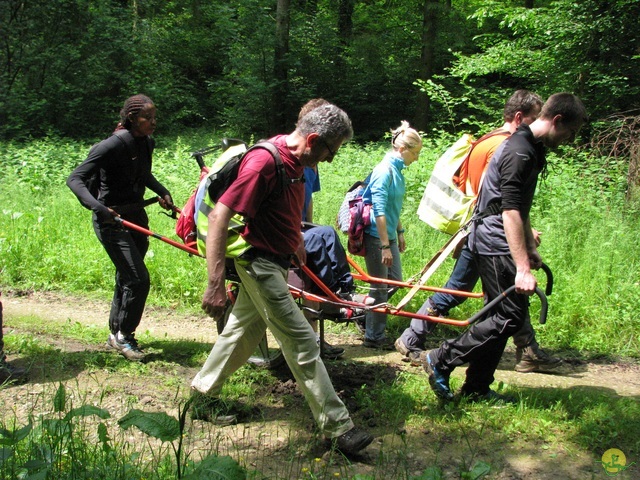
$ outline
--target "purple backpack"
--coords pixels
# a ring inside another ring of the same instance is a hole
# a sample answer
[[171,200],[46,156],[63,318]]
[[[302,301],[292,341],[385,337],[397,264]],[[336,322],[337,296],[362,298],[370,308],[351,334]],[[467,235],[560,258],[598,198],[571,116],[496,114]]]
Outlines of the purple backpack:
[[371,224],[370,218],[372,205],[364,203],[363,199],[361,196],[354,199],[349,202],[350,223],[347,233],[348,237],[348,251],[352,254],[361,256],[365,256],[364,235],[365,228]]

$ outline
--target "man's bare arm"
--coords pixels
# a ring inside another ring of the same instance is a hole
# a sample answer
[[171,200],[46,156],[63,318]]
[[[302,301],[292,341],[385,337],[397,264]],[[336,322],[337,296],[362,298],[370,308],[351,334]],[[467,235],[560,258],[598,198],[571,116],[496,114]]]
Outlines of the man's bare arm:
[[[505,233],[512,257],[517,269],[515,282],[516,292],[528,295],[532,295],[537,285],[537,281],[531,272],[531,268],[530,255],[534,253],[528,250],[527,239],[527,234],[525,231],[525,224],[518,210],[504,210],[502,214]],[[532,237],[530,225],[527,225],[528,234]],[[534,246],[535,254],[537,256],[537,251]]]
[[203,296],[202,305],[202,309],[209,315],[214,318],[218,318],[223,314],[226,303],[225,280],[225,258],[228,229],[229,223],[235,212],[223,204],[218,203],[208,216],[208,227],[206,245],[206,257],[208,276],[208,284]]

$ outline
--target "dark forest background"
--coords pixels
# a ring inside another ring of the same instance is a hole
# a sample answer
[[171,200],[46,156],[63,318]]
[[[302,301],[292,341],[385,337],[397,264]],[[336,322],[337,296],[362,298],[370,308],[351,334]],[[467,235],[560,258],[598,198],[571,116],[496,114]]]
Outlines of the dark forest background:
[[544,97],[558,91],[570,91],[582,97],[594,122],[637,114],[640,102],[638,21],[640,4],[637,0],[510,0],[497,2],[470,0],[75,0],[0,0],[0,138],[17,140],[52,135],[79,138],[104,138],[114,125],[124,98],[142,92],[153,98],[159,108],[159,134],[179,133],[185,129],[200,128],[243,135],[263,135],[291,130],[300,106],[309,98],[321,96],[341,106],[352,117],[358,141],[376,140],[405,118],[422,131],[473,131],[499,120],[504,101],[515,88],[529,88]]

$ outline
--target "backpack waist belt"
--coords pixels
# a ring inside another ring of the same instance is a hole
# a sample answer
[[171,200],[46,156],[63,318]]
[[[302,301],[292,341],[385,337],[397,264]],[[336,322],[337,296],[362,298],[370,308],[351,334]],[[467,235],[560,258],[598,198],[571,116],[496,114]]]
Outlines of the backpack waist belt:
[[252,247],[238,257],[243,260],[252,261],[259,257],[275,263],[283,269],[288,270],[291,265],[291,262],[293,258],[293,254],[287,255],[280,255],[269,252],[255,248],[256,247]]

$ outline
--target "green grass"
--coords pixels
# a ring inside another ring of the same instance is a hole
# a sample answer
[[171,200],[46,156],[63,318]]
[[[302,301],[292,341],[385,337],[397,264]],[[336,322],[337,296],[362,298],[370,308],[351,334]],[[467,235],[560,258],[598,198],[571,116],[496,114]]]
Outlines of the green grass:
[[[640,349],[640,297],[637,293],[640,275],[640,203],[624,201],[626,166],[589,157],[587,153],[566,148],[559,154],[549,155],[552,165],[548,179],[540,182],[531,222],[542,234],[541,255],[554,272],[555,286],[547,325],[536,327],[539,336],[549,347],[588,352],[594,355],[622,355],[638,357]],[[0,217],[0,287],[7,289],[47,289],[86,294],[105,300],[111,297],[114,270],[91,228],[90,212],[82,208],[64,184],[67,175],[85,156],[89,146],[78,142],[52,138],[25,144],[4,144],[3,170],[0,174],[0,196],[4,199]],[[182,311],[197,312],[207,275],[204,260],[186,254],[153,238],[147,260],[152,282],[149,304],[169,307]],[[403,213],[408,249],[403,256],[404,278],[417,274],[448,238],[420,221],[415,213],[433,163],[446,146],[447,138],[427,139],[420,161],[405,170],[408,188]],[[314,196],[316,222],[332,225],[346,190],[354,181],[365,177],[387,150],[386,144],[350,145],[342,147],[334,163],[320,165],[322,190]],[[198,170],[189,154],[193,149],[218,141],[195,136],[160,140],[154,159],[154,174],[171,189],[177,204],[184,203],[197,182]],[[158,206],[149,207],[151,229],[173,238],[174,221],[161,213]],[[448,277],[454,261],[448,259],[428,283],[440,287]],[[452,313],[459,318],[467,317],[479,309],[479,302],[469,301]],[[409,306],[409,311],[416,311],[427,295],[421,292]],[[407,320],[390,319],[390,327],[401,329]],[[537,315],[538,303],[532,302],[532,315]]]

